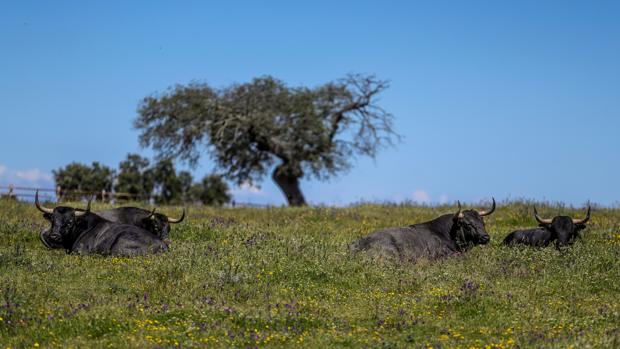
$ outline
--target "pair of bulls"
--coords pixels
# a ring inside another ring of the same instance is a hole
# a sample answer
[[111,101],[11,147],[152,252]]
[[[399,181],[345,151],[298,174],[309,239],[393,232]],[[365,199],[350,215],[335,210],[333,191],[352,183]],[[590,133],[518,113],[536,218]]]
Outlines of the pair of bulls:
[[90,200],[85,210],[77,209],[65,206],[58,206],[52,209],[44,207],[38,202],[38,190],[35,196],[35,205],[43,214],[44,218],[51,223],[51,228],[40,232],[40,238],[44,245],[51,249],[65,249],[68,253],[91,254],[135,255],[168,251],[167,239],[171,223],[179,223],[184,219],[185,213],[178,219],[172,219],[162,214],[133,207],[122,207],[93,213],[90,209]]
[[[353,251],[367,251],[375,254],[393,256],[407,260],[413,260],[423,257],[433,259],[469,250],[473,246],[486,244],[490,241],[490,237],[485,228],[483,217],[492,214],[495,210],[496,204],[494,198],[492,208],[488,211],[468,210],[462,211],[459,203],[459,210],[454,214],[447,214],[430,221],[404,227],[390,228],[377,231],[354,242],[350,247]],[[540,224],[540,228],[512,232],[504,240],[505,245],[523,244],[533,246],[547,246],[554,240],[557,248],[572,244],[591,216],[589,206],[586,218],[579,220],[564,216],[559,216],[552,219],[542,219],[535,210],[535,217]]]

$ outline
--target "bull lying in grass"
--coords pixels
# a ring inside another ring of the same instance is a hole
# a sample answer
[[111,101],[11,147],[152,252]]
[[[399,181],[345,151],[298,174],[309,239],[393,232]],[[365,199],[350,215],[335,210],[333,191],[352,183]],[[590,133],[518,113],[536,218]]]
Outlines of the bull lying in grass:
[[157,236],[150,232],[134,225],[114,223],[90,212],[90,200],[85,211],[65,206],[58,206],[53,209],[47,208],[40,205],[37,192],[35,196],[35,205],[52,224],[51,229],[41,231],[40,238],[44,245],[51,249],[65,249],[68,253],[117,255],[128,256],[164,252],[168,250],[167,244]]
[[[183,221],[185,216],[185,209],[184,209],[180,218],[176,219],[172,218],[160,213],[156,213],[156,208],[151,211],[134,207],[120,207],[103,211],[93,212],[97,215],[111,222],[123,224],[128,224],[136,226],[151,232],[152,233],[168,243],[169,242],[168,238],[171,228],[171,224],[179,223]],[[81,209],[76,209],[77,212],[85,212]]]
[[367,251],[381,255],[395,256],[402,260],[415,260],[421,258],[434,259],[457,253],[466,251],[475,245],[486,244],[491,240],[486,231],[483,217],[492,214],[496,207],[494,198],[491,210],[487,211],[468,210],[462,211],[459,203],[459,210],[454,214],[446,214],[430,221],[404,227],[389,228],[375,232],[354,242],[350,247],[354,251]]
[[124,224],[128,224],[136,226],[149,231],[166,242],[171,228],[169,224],[173,224],[182,222],[185,216],[185,208],[180,218],[174,219],[160,213],[156,213],[155,210],[150,211],[134,207],[121,207],[119,208],[111,209],[94,213],[109,221]]
[[580,231],[586,227],[585,223],[590,219],[591,208],[589,205],[585,219],[580,220],[565,216],[557,216],[552,219],[544,219],[539,216],[534,206],[535,217],[541,227],[538,228],[513,231],[503,241],[503,245],[516,245],[518,244],[539,247],[546,247],[555,241],[555,247],[559,249],[561,247],[573,244],[576,238],[580,237]]

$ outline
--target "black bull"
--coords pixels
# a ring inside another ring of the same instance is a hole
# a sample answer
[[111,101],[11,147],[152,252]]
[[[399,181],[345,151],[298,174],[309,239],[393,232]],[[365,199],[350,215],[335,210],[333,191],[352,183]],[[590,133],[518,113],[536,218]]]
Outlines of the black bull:
[[40,238],[44,245],[53,249],[64,249],[70,253],[88,254],[135,255],[168,251],[168,245],[159,237],[149,231],[134,225],[111,222],[95,214],[90,212],[90,203],[85,211],[63,206],[59,206],[52,209],[41,207],[38,201],[38,195],[35,195],[35,206],[44,213],[44,217],[52,223],[51,229],[41,231]]
[[535,207],[534,209],[535,217],[541,227],[532,229],[512,231],[504,240],[502,244],[509,245],[515,245],[517,244],[540,247],[546,247],[550,244],[555,241],[555,247],[558,248],[572,244],[580,235],[580,231],[586,227],[585,223],[590,219],[591,207],[588,207],[587,213],[585,218],[580,220],[565,216],[557,216],[552,219],[544,219],[539,216]]
[[441,257],[460,252],[464,252],[475,245],[488,243],[490,238],[485,229],[483,217],[489,215],[494,212],[496,206],[494,198],[491,211],[483,211],[471,210],[461,211],[460,202],[458,212],[454,214],[447,214],[430,221],[404,227],[390,228],[377,231],[354,242],[350,247],[355,251],[371,251],[408,260],[415,260],[422,257],[432,259]]
[[[149,231],[163,240],[167,241],[171,229],[170,224],[181,223],[185,216],[185,208],[180,218],[176,219],[171,218],[163,214],[152,211],[134,207],[121,207],[97,212],[94,213],[111,222],[133,225]],[[51,213],[52,210],[38,205],[43,213]],[[38,203],[38,192],[34,197]],[[84,210],[76,209],[79,212],[84,212]],[[91,207],[89,201],[88,207]]]
[[135,225],[149,231],[165,241],[167,239],[170,231],[170,224],[179,223],[185,218],[185,211],[184,209],[181,218],[175,219],[171,218],[159,213],[155,213],[155,210],[150,211],[134,207],[122,207],[103,211],[96,212],[96,214],[109,221],[118,223]]

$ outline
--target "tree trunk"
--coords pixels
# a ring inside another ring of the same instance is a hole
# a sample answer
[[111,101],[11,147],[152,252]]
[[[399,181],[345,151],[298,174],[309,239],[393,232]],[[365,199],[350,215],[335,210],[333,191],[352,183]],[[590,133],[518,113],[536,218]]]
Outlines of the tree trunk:
[[299,175],[303,172],[292,170],[283,165],[279,165],[273,172],[272,177],[285,196],[289,205],[292,206],[305,206],[306,202],[305,198],[300,188],[299,179],[303,176]]

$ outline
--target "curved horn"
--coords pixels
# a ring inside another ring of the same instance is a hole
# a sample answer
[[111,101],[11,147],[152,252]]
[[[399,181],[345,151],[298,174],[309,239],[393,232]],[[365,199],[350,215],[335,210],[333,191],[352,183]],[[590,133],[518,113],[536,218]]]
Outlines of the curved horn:
[[463,218],[464,216],[462,212],[460,211],[462,211],[460,201],[457,200],[458,208],[458,212],[454,215],[454,219]]
[[580,220],[576,219],[572,219],[573,224],[584,224],[590,219],[591,207],[589,204],[588,208],[587,213],[585,218]]
[[536,220],[540,223],[543,224],[551,224],[552,220],[553,219],[544,219],[539,216],[535,206],[534,207],[534,211]]
[[94,195],[89,198],[85,211],[75,211],[75,216],[78,217],[82,216],[87,213],[90,212],[91,208],[91,203],[95,195]]
[[171,218],[169,217],[167,218],[169,223],[179,223],[184,220],[185,214],[185,208],[183,208],[182,216],[180,218],[176,219]]
[[496,203],[493,197],[492,198],[492,207],[490,211],[480,211],[476,210],[477,213],[481,216],[487,216],[491,214],[495,211],[496,207]]
[[37,209],[44,213],[53,213],[53,209],[51,209],[44,207],[41,204],[40,206],[38,194],[39,190],[37,188],[35,195],[35,205]]

